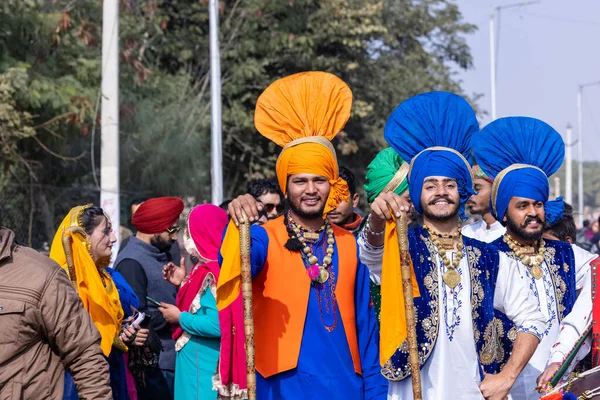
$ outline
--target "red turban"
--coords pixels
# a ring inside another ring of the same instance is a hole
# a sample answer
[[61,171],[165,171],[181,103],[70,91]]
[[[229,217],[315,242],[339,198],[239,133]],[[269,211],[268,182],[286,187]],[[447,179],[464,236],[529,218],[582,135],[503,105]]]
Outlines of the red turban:
[[153,198],[143,202],[133,216],[132,223],[138,231],[148,234],[155,234],[160,233],[166,230],[178,219],[184,208],[184,203],[179,197],[161,197],[159,198]]

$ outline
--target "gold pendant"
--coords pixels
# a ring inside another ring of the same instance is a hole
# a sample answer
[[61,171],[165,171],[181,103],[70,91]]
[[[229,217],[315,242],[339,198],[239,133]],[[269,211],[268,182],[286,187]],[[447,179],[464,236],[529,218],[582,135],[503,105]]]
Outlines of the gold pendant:
[[447,286],[453,289],[460,283],[461,279],[460,274],[454,269],[449,269],[448,271],[444,273],[443,278],[443,280]]
[[318,280],[319,283],[324,284],[329,278],[329,273],[324,267],[320,266],[319,268],[320,274]]
[[541,278],[543,275],[543,270],[538,265],[534,265],[531,269],[530,271],[532,275],[536,280]]

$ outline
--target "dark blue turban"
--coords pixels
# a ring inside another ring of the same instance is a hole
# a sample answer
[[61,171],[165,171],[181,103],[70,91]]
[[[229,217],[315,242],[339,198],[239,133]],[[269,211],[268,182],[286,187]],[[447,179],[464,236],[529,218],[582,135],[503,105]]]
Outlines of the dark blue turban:
[[550,189],[548,178],[558,170],[564,159],[565,149],[564,143],[559,133],[546,123],[535,118],[523,117],[508,117],[493,121],[474,137],[473,142],[474,151],[477,162],[487,175],[494,179],[491,200],[491,210],[497,220],[502,221],[512,197],[521,197],[545,203],[546,221],[551,224],[555,223],[563,217],[564,205],[561,198],[554,201],[548,201]]
[[460,218],[467,219],[463,209],[468,199],[474,194],[470,166],[467,160],[470,156],[472,135],[478,131],[478,124],[474,111],[466,100],[455,94],[444,92],[429,92],[412,97],[403,102],[393,111],[384,128],[384,137],[393,149],[405,160],[412,160],[409,176],[409,193],[416,211],[422,213],[420,199],[424,180],[430,176],[441,176],[456,179],[460,198]]

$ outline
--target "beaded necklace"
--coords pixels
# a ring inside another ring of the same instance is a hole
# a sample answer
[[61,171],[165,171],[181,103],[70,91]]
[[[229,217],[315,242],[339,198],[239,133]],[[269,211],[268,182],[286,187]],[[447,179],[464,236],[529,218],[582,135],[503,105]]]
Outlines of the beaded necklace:
[[[441,234],[430,227],[426,225],[424,225],[425,230],[429,233],[432,243],[435,245],[444,265],[448,269],[443,275],[443,280],[446,285],[452,289],[453,289],[457,286],[461,279],[460,275],[456,269],[460,263],[462,258],[464,245],[463,244],[460,227],[456,235]],[[447,255],[447,251],[454,249],[454,238],[458,239],[456,256],[452,262]]]
[[[333,229],[327,220],[320,229],[315,233],[307,232],[298,224],[292,219],[291,215],[288,214],[288,219],[291,228],[294,233],[295,237],[302,244],[303,248],[302,250],[309,264],[307,272],[311,281],[322,284],[326,282],[330,277],[327,268],[332,262],[332,258],[334,251],[334,240]],[[322,265],[319,265],[319,261],[317,257],[313,255],[311,250],[307,243],[307,239],[312,240],[318,239],[319,234],[317,234],[323,230],[325,230],[328,236],[326,254],[323,258]]]
[[543,275],[543,271],[540,266],[544,260],[545,250],[545,240],[540,239],[538,252],[534,257],[534,248],[531,246],[524,246],[514,240],[507,234],[504,235],[503,240],[517,257],[519,258],[524,265],[528,267],[532,276],[536,279],[540,279]]

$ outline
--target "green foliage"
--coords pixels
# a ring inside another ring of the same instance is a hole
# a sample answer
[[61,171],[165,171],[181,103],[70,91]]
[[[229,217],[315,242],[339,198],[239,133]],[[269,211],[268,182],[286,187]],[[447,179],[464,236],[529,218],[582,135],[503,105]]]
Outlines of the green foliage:
[[[257,97],[273,80],[299,71],[318,70],[332,72],[347,82],[353,91],[354,100],[351,120],[335,141],[341,163],[353,169],[360,184],[367,164],[384,144],[382,130],[389,113],[403,100],[422,91],[439,90],[462,92],[454,70],[471,66],[471,57],[463,35],[473,32],[474,26],[464,22],[456,5],[448,0],[224,0],[220,2],[220,30],[223,114],[223,163],[226,198],[240,193],[249,177],[273,176],[278,149],[256,132],[252,118]],[[0,183],[30,184],[35,181],[57,187],[75,186],[94,191],[99,178],[100,120],[96,116],[102,72],[101,49],[102,3],[95,0],[3,0],[0,5],[0,137],[5,155],[1,162]],[[208,200],[210,193],[210,69],[207,0],[121,1],[120,21],[121,185],[125,200],[140,194],[167,194],[193,196],[199,201]],[[53,222],[72,205],[72,199],[54,192],[42,192],[36,210],[48,210],[41,219]]]

